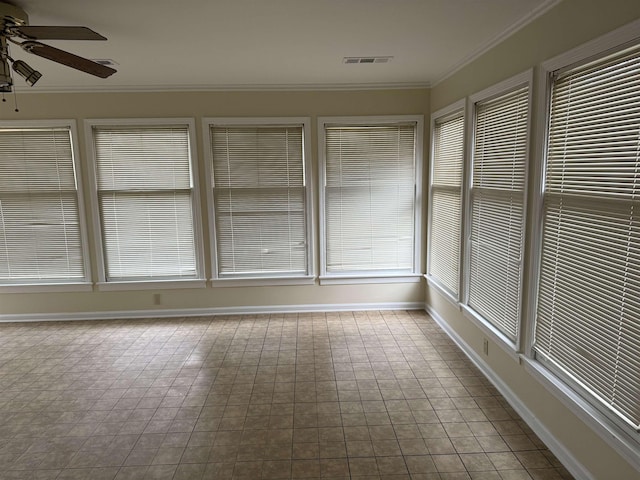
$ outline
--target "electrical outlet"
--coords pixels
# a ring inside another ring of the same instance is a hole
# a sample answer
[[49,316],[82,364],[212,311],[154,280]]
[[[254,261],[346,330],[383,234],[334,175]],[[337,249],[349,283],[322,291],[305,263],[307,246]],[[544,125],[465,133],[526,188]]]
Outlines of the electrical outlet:
[[153,304],[156,305],[161,305],[162,301],[161,296],[161,294],[157,293],[155,294],[153,294]]
[[488,355],[489,348],[489,344],[488,339],[484,338],[483,341],[483,353],[486,355]]

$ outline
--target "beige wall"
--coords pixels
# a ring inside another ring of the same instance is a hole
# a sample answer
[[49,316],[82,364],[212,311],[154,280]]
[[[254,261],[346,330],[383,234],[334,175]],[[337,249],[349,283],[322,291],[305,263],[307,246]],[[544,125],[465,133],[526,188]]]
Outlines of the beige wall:
[[[630,22],[640,17],[640,0],[563,0],[560,4],[496,47],[431,89],[431,104],[432,112],[537,65],[541,62]],[[490,342],[488,357],[482,354],[485,334],[469,320],[434,288],[427,285],[426,303],[446,321],[461,339],[480,355],[499,378],[508,385],[513,392],[553,436],[598,480],[627,480],[640,478],[640,474],[612,448],[547,390],[512,357],[508,355],[498,346]],[[528,239],[536,227],[529,222],[526,233]],[[525,271],[525,293],[531,273]],[[533,205],[531,188],[528,205]],[[534,106],[538,94],[534,87]]]
[[[20,111],[17,115],[7,103],[0,110],[0,120],[73,119],[77,122],[83,183],[88,194],[83,120],[90,118],[125,118],[192,117],[196,120],[197,152],[200,172],[205,172],[200,122],[203,116],[312,116],[312,158],[313,176],[317,183],[317,116],[422,114],[429,117],[429,89],[408,90],[367,91],[211,92],[121,93],[45,94],[31,93],[18,95]],[[198,289],[127,291],[75,293],[0,294],[0,315],[142,310],[294,305],[352,304],[414,302],[424,302],[424,283],[386,284],[328,286],[312,285],[301,286],[239,287],[221,287]],[[211,277],[209,241],[205,234],[204,242],[207,278]],[[91,259],[94,281],[96,277],[94,244],[90,241]],[[153,293],[162,294],[162,306],[153,305]],[[201,178],[201,200],[206,213],[206,192]],[[318,187],[314,185],[314,206],[317,213]],[[203,231],[208,232],[208,219],[204,218]],[[86,193],[86,209],[88,216],[91,211]],[[88,221],[90,240],[94,234]],[[315,214],[316,237],[319,231]],[[423,232],[421,245],[425,245]],[[316,265],[319,256],[316,248]]]

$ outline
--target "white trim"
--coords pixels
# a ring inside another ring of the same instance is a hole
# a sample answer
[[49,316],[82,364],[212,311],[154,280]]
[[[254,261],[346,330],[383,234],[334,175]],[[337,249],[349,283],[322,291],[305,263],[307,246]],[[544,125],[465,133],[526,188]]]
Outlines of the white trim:
[[585,400],[562,381],[555,376],[534,359],[523,357],[523,363],[526,371],[533,377],[548,391],[552,394],[567,408],[593,430],[611,447],[622,456],[635,468],[640,472],[640,451],[637,443],[620,434],[622,430],[615,424],[607,419],[604,415]]
[[431,83],[431,89],[447,79],[491,50],[499,44],[543,15],[560,3],[561,0],[546,0],[526,15],[507,27],[504,31],[495,36],[461,61],[455,64],[454,66]]
[[40,283],[24,284],[0,284],[0,294],[11,293],[51,293],[74,292],[89,292],[93,291],[93,283]]
[[[190,117],[169,118],[130,118],[84,119],[85,137],[85,147],[87,152],[91,206],[94,232],[94,248],[95,246],[99,290],[110,290],[104,286],[108,283],[134,284],[125,280],[116,279],[112,281],[107,281],[106,274],[102,229],[100,218],[97,185],[97,176],[95,149],[93,131],[93,126],[145,126],[182,125],[187,127],[188,134],[191,180],[192,209],[195,256],[197,274],[196,278],[188,280],[205,281],[203,234],[199,184],[197,148],[195,126],[195,120]],[[165,281],[161,279],[156,280],[148,278],[135,283],[138,285],[149,284],[151,289],[156,282],[161,283]],[[118,291],[123,288],[113,288]],[[180,283],[182,280],[176,279]]]
[[[524,268],[526,263],[524,259],[525,255],[528,224],[527,208],[528,204],[530,168],[533,111],[535,106],[533,102],[533,69],[531,68],[469,96],[468,100],[470,116],[469,114],[467,145],[468,149],[466,181],[464,185],[465,199],[463,214],[465,228],[464,243],[464,267],[462,276],[464,295],[460,298],[466,316],[482,324],[487,324],[485,330],[512,357],[522,350],[523,315],[525,311],[523,304],[525,278],[527,273]],[[519,288],[520,302],[518,306],[517,333],[515,341],[510,340],[469,306],[470,261],[471,257],[472,203],[474,153],[476,116],[476,107],[478,103],[502,96],[525,85],[528,91],[528,112],[526,124],[526,142],[523,202],[522,235],[520,248],[521,258],[521,276]]]
[[326,251],[325,198],[326,176],[325,172],[326,158],[326,137],[325,128],[322,117],[318,117],[316,121],[317,123],[317,145],[318,153],[317,160],[318,182],[318,208],[319,240],[319,260],[320,258],[319,272],[320,284],[322,284],[322,277],[326,275]]
[[[426,239],[427,249],[427,255],[425,269],[425,277],[431,284],[435,285],[447,295],[457,306],[459,303],[461,289],[463,249],[463,233],[462,224],[460,229],[458,269],[458,291],[456,295],[450,292],[433,277],[429,273],[430,269],[431,247],[431,239],[433,200],[433,176],[435,148],[434,136],[435,126],[438,121],[444,121],[455,118],[461,114],[463,121],[463,125],[466,125],[467,103],[464,98],[431,114],[430,125],[430,146],[429,169],[428,190],[427,235]],[[464,212],[464,172],[466,149],[465,151],[466,137],[466,127],[463,132],[463,172],[460,188],[461,212],[460,210],[461,220]]]
[[217,260],[217,249],[214,204],[214,200],[212,184],[212,180],[213,170],[212,165],[213,153],[211,148],[210,127],[208,122],[209,118],[203,118],[201,123],[202,129],[202,137],[204,160],[204,173],[205,177],[204,181],[206,198],[207,203],[206,206],[208,229],[209,253],[210,257],[209,262],[211,270],[211,275],[214,279],[218,277]]
[[466,99],[463,98],[451,104],[436,111],[431,114],[431,124],[433,125],[437,120],[441,120],[445,121],[449,118],[446,117],[456,117],[458,112],[461,111],[464,116],[466,109]]
[[[315,259],[314,240],[315,236],[313,210],[313,192],[311,134],[311,117],[203,117],[202,126],[205,160],[205,180],[207,199],[207,208],[209,223],[209,235],[212,275],[212,283],[220,281],[226,286],[231,286],[230,282],[232,278],[238,285],[253,286],[267,284],[252,282],[258,279],[264,280],[273,278],[276,282],[292,276],[266,276],[247,279],[241,275],[235,275],[221,276],[218,269],[217,240],[215,225],[215,211],[212,182],[213,174],[213,153],[211,147],[211,126],[220,125],[263,125],[267,126],[286,125],[302,125],[303,145],[303,163],[305,194],[305,210],[307,262],[307,271],[304,278],[313,277],[315,270]],[[287,285],[298,284],[300,283],[273,283],[268,284]]]
[[158,280],[124,281],[98,282],[97,287],[99,291],[122,291],[145,290],[185,289],[202,288],[206,288],[206,281],[203,279],[186,279],[184,280]]
[[421,283],[423,274],[390,275],[386,275],[371,273],[373,274],[356,275],[358,274],[319,276],[320,285],[362,284],[379,284],[402,283]]
[[42,87],[38,86],[37,90],[31,89],[27,86],[19,86],[15,87],[16,92],[21,94],[60,93],[155,93],[178,92],[248,92],[313,91],[343,91],[366,90],[397,90],[428,89],[433,85],[428,82],[403,82],[369,83],[291,84],[231,84],[211,85],[195,84],[159,85],[155,86],[145,85],[110,86],[70,86]]
[[535,323],[538,293],[538,283],[541,260],[543,210],[544,198],[543,194],[545,173],[549,115],[548,108],[550,100],[550,89],[549,72],[540,67],[537,73],[536,83],[537,95],[535,131],[535,138],[532,144],[533,154],[530,158],[531,162],[529,179],[531,183],[528,187],[533,190],[531,194],[532,201],[530,223],[536,227],[531,229],[531,233],[528,237],[529,243],[528,255],[525,260],[528,273],[528,285],[526,302],[523,306],[524,323],[522,325],[523,342],[521,344],[524,352],[529,358],[533,357],[533,343],[535,335]]
[[85,282],[92,282],[91,258],[89,246],[89,241],[87,225],[87,213],[85,208],[84,179],[82,168],[82,164],[78,136],[77,124],[75,120],[70,120],[69,126],[71,131],[72,154],[76,175],[76,187],[78,199],[78,213],[80,221],[80,230],[82,246],[84,268],[85,272]]
[[466,111],[464,136],[465,140],[464,150],[462,196],[461,227],[461,238],[462,250],[460,269],[460,277],[459,300],[461,305],[468,304],[468,275],[470,264],[470,249],[471,221],[469,213],[470,209],[470,187],[472,180],[472,159],[473,147],[475,139],[475,109],[470,97],[466,97],[465,110]]
[[420,115],[416,121],[415,154],[415,180],[414,201],[415,205],[414,212],[414,273],[422,276],[423,272],[423,268],[422,247],[425,241],[422,237],[423,213],[423,185],[424,179],[423,168],[425,160],[424,139],[424,116]]
[[424,310],[424,302],[388,302],[384,303],[323,304],[280,305],[215,307],[203,308],[138,310],[93,312],[53,313],[7,314],[0,314],[0,323],[10,322],[72,321],[151,318],[185,317],[190,316],[239,315],[281,313],[333,312],[348,311],[379,311],[402,310]]
[[87,216],[85,206],[84,182],[78,137],[77,122],[73,119],[52,119],[50,120],[0,120],[0,128],[69,128],[76,187],[81,248],[84,271],[84,278],[79,281],[70,280],[64,283],[65,287],[60,283],[53,282],[49,279],[45,279],[43,284],[25,284],[21,283],[0,285],[0,292],[24,293],[76,291],[87,291],[92,290],[91,283],[92,279],[91,258],[89,247],[89,239],[87,225]]
[[105,265],[104,252],[102,246],[102,230],[99,212],[99,206],[97,198],[97,183],[95,161],[95,151],[92,132],[92,125],[85,119],[84,124],[85,145],[88,183],[89,189],[89,200],[91,215],[90,221],[92,222],[93,238],[93,242],[95,253],[97,282],[105,282]]
[[596,480],[589,470],[573,456],[571,452],[560,442],[555,437],[527,406],[491,368],[476,351],[471,348],[464,340],[430,305],[426,305],[426,311],[470,360],[487,378],[536,434],[576,479],[585,480]]
[[268,286],[309,285],[315,284],[315,276],[304,276],[296,277],[284,276],[282,277],[235,277],[212,279],[211,283],[213,287],[245,287]]
[[533,69],[531,68],[491,86],[469,96],[469,100],[471,101],[473,108],[473,114],[475,114],[475,104],[481,102],[491,100],[492,98],[502,96],[519,87],[526,86],[531,90],[533,75]]
[[[410,114],[406,115],[379,115],[345,116],[320,116],[317,118],[318,128],[323,127],[326,125],[338,125],[342,126],[359,125],[386,125],[416,123],[417,128],[424,123],[424,116],[420,114],[413,115]],[[416,150],[416,157],[418,152]]]
[[[326,125],[381,125],[399,123],[415,123],[415,168],[414,213],[414,248],[413,271],[403,276],[408,278],[414,275],[421,276],[422,262],[422,192],[424,153],[424,115],[384,115],[380,116],[321,116],[317,118],[317,135],[319,185],[319,213],[318,220],[319,224],[320,284],[330,284],[335,277],[337,283],[391,283],[384,281],[377,281],[376,278],[385,276],[384,272],[370,274],[373,281],[367,282],[364,278],[370,275],[352,271],[344,275],[328,273],[326,269],[326,251],[325,196],[326,177],[325,173],[326,157],[326,140],[325,129]],[[363,280],[353,282],[342,281],[349,277],[359,278]],[[389,271],[387,278],[395,275]]]

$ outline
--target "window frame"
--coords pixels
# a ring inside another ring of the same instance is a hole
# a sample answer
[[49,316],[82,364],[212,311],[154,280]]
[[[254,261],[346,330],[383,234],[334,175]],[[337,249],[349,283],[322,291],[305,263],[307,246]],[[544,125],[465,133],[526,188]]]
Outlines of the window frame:
[[[422,243],[421,239],[422,221],[422,203],[424,119],[424,115],[385,115],[383,116],[322,116],[317,118],[318,144],[319,196],[320,259],[320,274],[319,279],[321,285],[342,284],[388,283],[413,283],[422,281]],[[327,125],[359,126],[374,125],[389,125],[395,123],[415,123],[415,132],[414,211],[414,254],[412,272],[408,273],[361,272],[355,271],[342,274],[328,273],[326,267],[326,236],[327,232],[325,207],[326,193],[326,136],[325,129]]]
[[50,279],[40,282],[31,283],[27,282],[5,283],[0,284],[0,293],[33,293],[62,292],[88,292],[93,290],[92,270],[87,223],[87,217],[85,207],[85,199],[83,187],[83,174],[79,152],[78,133],[76,121],[71,119],[54,119],[50,120],[0,120],[0,129],[7,128],[25,128],[46,129],[69,128],[72,159],[75,175],[76,192],[78,208],[81,253],[83,258],[84,278],[80,281],[71,281],[63,280],[57,281]]
[[[543,361],[537,359],[533,346],[535,335],[535,325],[542,254],[542,228],[534,228],[529,236],[528,275],[528,286],[525,307],[525,320],[522,330],[525,334],[522,359],[526,372],[533,376],[548,391],[595,432],[602,439],[638,470],[640,470],[640,435],[632,433],[610,414],[584,397],[585,393],[559,375]],[[551,100],[552,78],[554,72],[573,68],[605,57],[616,52],[640,43],[640,20],[636,20],[619,28],[541,63],[537,71],[536,82],[537,100],[535,106],[537,116],[535,126],[535,151],[532,157],[533,169],[530,188],[532,192],[531,223],[535,226],[541,226],[544,214],[544,190],[550,114],[549,105]]]
[[[424,278],[448,300],[457,307],[460,303],[461,296],[463,289],[463,273],[462,269],[464,249],[464,234],[463,230],[465,210],[465,180],[467,175],[466,162],[468,152],[467,131],[467,103],[464,98],[435,112],[431,115],[430,128],[430,149],[427,220],[427,254],[425,274]],[[435,277],[429,274],[431,259],[431,239],[433,215],[433,203],[434,187],[433,189],[435,146],[435,128],[437,123],[457,118],[458,116],[462,116],[463,126],[462,153],[462,171],[460,189],[460,236],[458,248],[459,252],[458,265],[458,290],[457,294],[451,291]]]
[[[522,350],[525,311],[524,302],[526,279],[527,253],[528,198],[530,190],[529,181],[531,176],[532,130],[532,124],[533,112],[535,105],[533,101],[533,69],[529,69],[471,95],[467,99],[467,109],[468,113],[466,134],[467,152],[465,166],[463,231],[462,290],[460,298],[461,308],[465,317],[469,319],[498,345],[515,361],[519,361],[519,354]],[[511,340],[496,327],[469,306],[470,271],[471,263],[472,200],[474,153],[477,105],[478,103],[498,98],[524,86],[528,87],[528,108],[525,157],[526,161],[524,180],[522,231],[522,236],[520,248],[521,254],[521,281],[519,287],[520,302],[518,307],[519,315],[517,322],[519,326],[515,341]]]
[[[148,290],[183,288],[202,288],[206,287],[204,263],[199,185],[198,164],[195,131],[195,122],[193,118],[136,118],[128,119],[112,118],[110,119],[85,119],[84,123],[89,175],[89,184],[91,191],[91,206],[98,279],[97,286],[99,291],[142,290]],[[192,189],[192,210],[196,269],[197,273],[196,278],[176,279],[106,280],[106,263],[98,197],[96,156],[93,132],[93,127],[109,126],[118,127],[150,127],[168,125],[182,125],[187,127],[189,142],[189,149]]]
[[[211,283],[215,286],[229,286],[306,285],[315,283],[315,257],[314,240],[315,236],[314,223],[312,166],[311,155],[311,117],[203,117],[202,122],[202,136],[204,140],[205,164],[205,181],[207,197],[207,207],[211,263]],[[270,275],[250,276],[237,274],[223,277],[219,274],[218,262],[216,220],[212,180],[213,172],[213,156],[211,136],[211,127],[220,126],[274,126],[301,125],[303,138],[303,163],[305,194],[305,234],[307,238],[306,246],[307,254],[306,275]]]

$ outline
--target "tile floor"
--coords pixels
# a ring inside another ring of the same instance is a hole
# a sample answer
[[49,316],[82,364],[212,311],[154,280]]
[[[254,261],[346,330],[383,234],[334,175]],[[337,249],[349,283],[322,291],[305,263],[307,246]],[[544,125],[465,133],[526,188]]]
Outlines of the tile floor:
[[571,479],[570,475],[472,364],[424,312],[385,311],[78,322],[0,324],[0,479],[278,479],[282,478],[459,480]]

